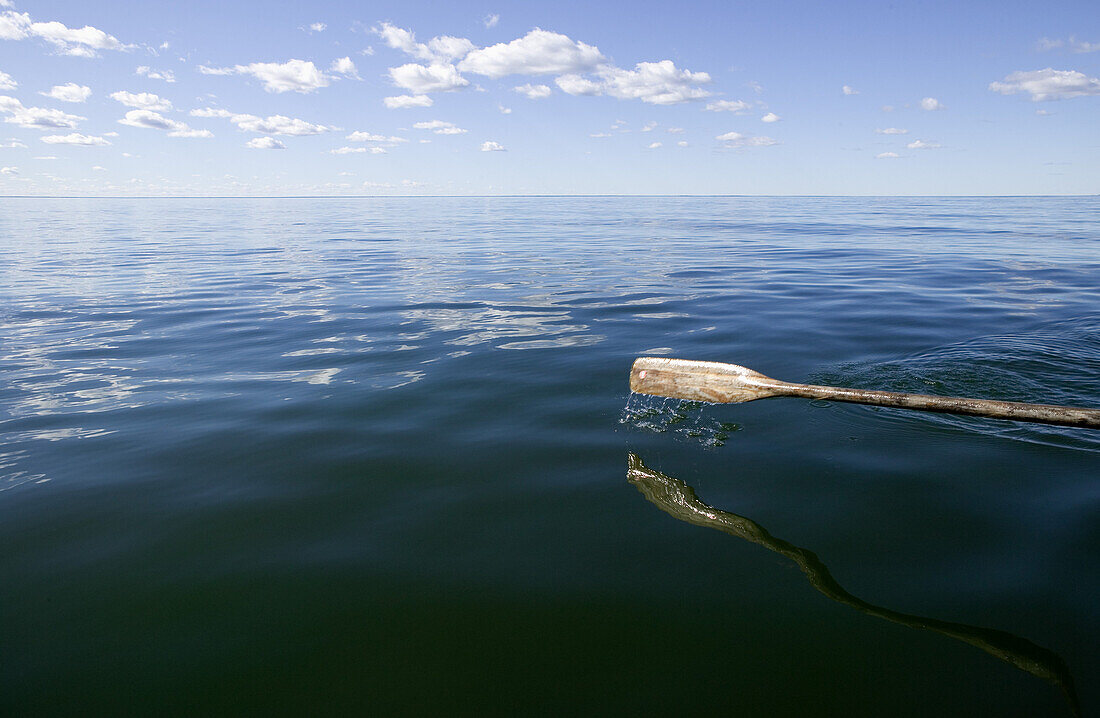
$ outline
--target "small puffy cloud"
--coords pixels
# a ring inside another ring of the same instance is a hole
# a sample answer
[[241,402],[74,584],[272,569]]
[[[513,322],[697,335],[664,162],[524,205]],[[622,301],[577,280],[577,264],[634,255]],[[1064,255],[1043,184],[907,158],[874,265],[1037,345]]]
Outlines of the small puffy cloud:
[[575,74],[566,74],[555,79],[555,83],[562,91],[575,96],[593,96],[602,94],[602,87],[600,83],[594,81]]
[[272,137],[271,136],[254,138],[248,141],[245,146],[252,149],[262,149],[281,150],[286,148],[284,143]]
[[678,127],[669,127],[666,131],[671,134],[681,134],[685,132],[684,128]]
[[56,85],[48,92],[44,92],[38,93],[43,95],[60,101],[74,103],[81,103],[86,101],[91,94],[91,89],[86,86],[82,86],[71,82],[64,85]]
[[1045,69],[1032,71],[1018,71],[1006,76],[1002,82],[994,82],[989,85],[990,90],[1005,95],[1023,92],[1030,94],[1030,99],[1035,102],[1066,99],[1083,96],[1100,95],[1100,79],[1088,76],[1078,71],[1055,70],[1049,67]]
[[725,111],[732,112],[736,114],[742,114],[749,111],[753,108],[749,103],[739,100],[719,100],[710,102],[703,108],[707,111],[718,112]]
[[900,157],[900,155],[894,152],[881,152],[874,157],[877,159],[896,159]]
[[125,91],[118,91],[111,94],[110,97],[118,102],[127,106],[139,109],[164,112],[172,109],[171,102],[152,93],[132,93]]
[[942,110],[944,107],[936,98],[926,97],[921,100],[920,105],[921,109],[928,111]]
[[677,142],[677,146],[680,147],[686,147],[690,144],[686,141],[682,140]]
[[209,130],[194,130],[184,123],[164,117],[158,113],[150,110],[137,109],[128,111],[123,119],[117,122],[125,125],[142,128],[164,130],[171,137],[194,138],[209,138],[214,136]]
[[335,155],[358,154],[366,153],[375,154],[384,154],[388,151],[384,148],[376,146],[368,147],[354,147],[346,146],[336,149],[330,150],[330,153]]
[[658,123],[655,121],[650,121],[645,124],[640,130],[640,132],[649,132],[653,130],[657,127]]
[[500,143],[493,141],[487,141],[482,143],[480,147],[480,151],[485,152],[492,152],[507,151]]
[[332,78],[324,73],[310,61],[292,59],[284,63],[252,63],[248,65],[237,65],[230,68],[214,68],[200,65],[199,70],[202,74],[213,75],[228,75],[233,74],[250,75],[261,81],[266,92],[279,93],[291,91],[302,93],[309,93],[328,86]]
[[0,142],[0,148],[26,148],[27,146],[15,138],[11,138],[8,142]]
[[764,136],[749,136],[735,131],[731,131],[717,136],[716,139],[729,148],[757,147],[770,146],[778,144],[778,142],[772,138]]
[[462,71],[497,78],[512,74],[536,75],[574,73],[590,70],[605,61],[598,48],[571,39],[565,35],[535,28],[524,36],[508,43],[501,43],[470,51],[457,67]]
[[18,84],[11,76],[4,72],[0,71],[0,90],[13,90],[17,88]]
[[323,32],[327,27],[326,23],[320,22],[314,22],[309,27],[309,31],[318,33]]
[[523,95],[531,99],[542,99],[550,96],[552,93],[550,86],[540,84],[534,85],[529,83],[524,85],[513,87],[514,91]]
[[0,175],[10,176],[19,175],[19,168],[14,166],[5,166],[0,168]]
[[368,142],[393,144],[404,143],[408,141],[404,138],[396,136],[387,136],[374,134],[363,131],[355,131],[345,137],[348,141],[357,142]]
[[512,113],[512,109],[502,105],[503,104],[498,104],[498,109],[501,114],[507,115]]
[[885,135],[903,135],[908,133],[907,129],[891,127],[887,128],[875,129],[875,133]]
[[175,76],[173,72],[169,70],[154,70],[147,66],[140,66],[135,69],[135,74],[153,79],[157,79],[171,83],[175,83]]
[[401,51],[418,59],[427,61],[432,64],[448,64],[466,55],[476,47],[469,39],[450,36],[439,36],[432,39],[427,44],[417,42],[412,32],[383,22],[380,27],[373,30],[390,47]]
[[662,142],[653,142],[647,146],[647,149],[654,149],[659,148],[662,146]]
[[859,94],[859,91],[852,87],[848,85],[844,85],[842,88],[842,93],[849,96]]
[[932,142],[927,142],[917,139],[907,145],[907,149],[937,149],[943,147],[940,144]]
[[190,111],[191,116],[210,118],[214,117],[227,119],[244,131],[273,135],[299,136],[316,135],[337,129],[333,127],[310,123],[299,119],[278,115],[263,118],[254,115],[233,113],[226,110],[207,108]]
[[416,129],[430,130],[436,134],[445,135],[453,135],[467,133],[466,129],[459,128],[451,123],[438,120],[428,121],[416,123],[412,126]]
[[486,28],[490,28],[495,27],[498,23],[500,18],[498,14],[489,14],[484,18],[483,23]]
[[42,141],[48,144],[59,144],[85,146],[104,146],[112,144],[103,137],[85,135],[78,133],[72,133],[64,136],[58,135],[54,135],[42,137]]
[[354,63],[348,56],[335,60],[330,67],[331,71],[349,78],[360,79],[357,69]]
[[666,105],[677,104],[710,96],[709,92],[695,86],[711,82],[710,74],[677,69],[671,60],[636,63],[634,71],[606,65],[601,66],[595,71],[596,81],[590,80],[577,75],[567,75],[557,78],[556,83],[564,92],[574,95],[607,95],[620,99],[638,99],[649,104]]
[[453,64],[443,63],[424,65],[411,63],[389,69],[389,74],[394,84],[416,94],[453,91],[469,85],[469,81],[462,77]]
[[384,97],[383,102],[388,109],[404,109],[418,107],[429,107],[433,105],[433,101],[428,95],[401,95],[399,96]]
[[28,14],[6,11],[0,14],[0,39],[21,40],[30,37],[36,37],[44,40],[53,45],[60,54],[84,57],[95,57],[97,50],[123,50],[130,49],[116,38],[101,30],[87,25],[82,28],[70,28],[57,21],[43,22],[33,22]]
[[9,115],[4,121],[24,128],[45,130],[56,129],[74,129],[83,117],[68,114],[60,110],[35,107],[26,107],[18,100],[9,96],[0,96],[0,111]]
[[761,117],[761,121],[768,123],[773,123],[778,121],[781,119],[776,113],[770,112]]

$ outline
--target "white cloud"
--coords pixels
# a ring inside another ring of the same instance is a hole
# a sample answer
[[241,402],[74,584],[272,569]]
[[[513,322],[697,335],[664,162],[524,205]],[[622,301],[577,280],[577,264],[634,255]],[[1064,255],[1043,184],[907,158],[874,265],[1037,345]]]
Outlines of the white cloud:
[[4,72],[0,71],[0,90],[13,90],[17,88],[18,84],[11,76]]
[[875,133],[885,135],[903,135],[908,133],[908,129],[890,127],[889,128],[879,129],[875,129]]
[[39,94],[64,102],[77,103],[85,102],[91,94],[91,89],[86,86],[82,86],[71,82],[64,85],[56,85],[48,92],[40,92]]
[[484,152],[499,151],[507,151],[500,143],[493,141],[485,141],[480,147],[480,151]]
[[84,117],[71,115],[59,110],[35,107],[26,107],[18,100],[9,96],[0,96],[0,112],[9,114],[5,121],[28,129],[74,129]]
[[102,137],[92,136],[76,133],[72,133],[64,136],[58,135],[45,136],[41,138],[43,142],[50,144],[61,144],[85,146],[104,146],[112,144]]
[[665,105],[676,104],[707,97],[712,94],[694,85],[709,83],[711,79],[708,73],[677,69],[672,61],[665,60],[658,62],[638,62],[633,71],[607,65],[601,66],[595,71],[596,81],[588,80],[577,75],[567,75],[557,78],[556,83],[563,91],[573,95],[595,95],[604,94],[621,99],[637,99],[650,104]]
[[534,85],[529,83],[524,85],[513,87],[514,91],[524,95],[530,99],[541,99],[549,97],[552,93],[551,88],[546,85]]
[[1088,76],[1078,71],[1066,71],[1047,68],[1042,70],[1028,71],[1017,71],[1005,77],[1004,81],[990,83],[989,90],[1007,95],[1022,92],[1030,93],[1032,102],[1058,100],[1091,95],[1100,95],[1100,79]]
[[19,174],[19,168],[14,166],[5,166],[0,168],[0,175],[4,175],[11,176]]
[[844,95],[854,95],[859,94],[859,91],[849,85],[845,85],[841,88]]
[[654,149],[659,148],[662,146],[662,142],[653,142],[647,146],[647,149]]
[[495,78],[513,74],[533,75],[574,73],[593,69],[605,60],[597,48],[571,39],[565,35],[535,28],[524,36],[508,43],[501,43],[470,51],[458,66],[460,70]]
[[942,110],[944,107],[936,98],[926,97],[921,100],[920,105],[921,109],[928,111]]
[[348,56],[333,61],[330,70],[346,77],[356,79],[360,79],[357,69],[354,63]]
[[85,57],[96,57],[96,50],[125,50],[130,48],[102,30],[87,25],[82,28],[70,28],[57,21],[43,22],[32,22],[28,14],[6,11],[0,14],[0,39],[19,40],[29,37],[38,37],[50,43],[62,54]]
[[419,59],[427,61],[432,64],[447,64],[466,55],[476,47],[469,39],[450,36],[437,36],[425,44],[416,42],[413,32],[385,23],[373,31],[383,39],[389,47],[399,50]]
[[173,72],[169,70],[154,70],[147,66],[140,66],[135,69],[135,74],[147,77],[151,79],[159,79],[171,83],[175,82],[175,76]]
[[357,142],[376,142],[392,144],[404,143],[408,141],[404,138],[396,136],[390,136],[378,135],[363,131],[355,131],[345,137],[348,141]]
[[686,147],[690,144],[686,141],[682,140],[677,142],[677,146],[682,147]]
[[319,33],[324,31],[327,27],[326,23],[320,22],[315,22],[310,25],[309,28],[310,31]]
[[388,109],[404,109],[418,107],[429,107],[433,105],[433,101],[428,95],[401,95],[399,96],[384,97],[383,102]]
[[894,152],[881,152],[874,157],[877,159],[896,159],[900,157],[900,155]]
[[384,148],[376,146],[368,147],[354,147],[347,146],[336,149],[330,150],[330,154],[339,155],[364,153],[377,154],[384,154],[387,152]]
[[566,74],[555,79],[555,83],[562,91],[575,96],[593,96],[602,94],[602,87],[600,83],[585,78],[579,75],[573,74]]
[[761,117],[761,121],[768,123],[773,123],[778,121],[781,119],[776,113],[770,112]]
[[501,114],[507,115],[512,113],[512,109],[504,106],[502,104],[498,104],[498,109]]
[[414,129],[430,130],[436,134],[447,135],[453,135],[467,133],[466,129],[459,128],[449,122],[437,120],[420,122],[413,124]]
[[132,93],[125,91],[117,91],[110,95],[111,98],[126,106],[145,110],[158,111],[167,111],[172,109],[171,102],[152,93]]
[[1068,40],[1041,38],[1037,44],[1037,49],[1041,51],[1045,51],[1066,46],[1074,53],[1088,53],[1100,51],[1100,43],[1096,43],[1078,40],[1076,37],[1071,35]]
[[245,146],[252,149],[266,149],[279,150],[286,149],[286,145],[282,142],[272,137],[271,136],[254,138],[248,141]]
[[11,138],[7,143],[0,142],[0,148],[26,148],[27,146],[15,138]]
[[657,127],[658,123],[655,121],[650,121],[645,124],[640,130],[640,132],[649,132],[653,130]]
[[752,109],[751,104],[740,100],[718,100],[707,104],[704,109],[713,112],[725,111],[732,112],[736,114],[742,114],[747,112]]
[[597,133],[593,133],[588,136],[595,138],[607,138],[612,137],[612,133],[602,132]]
[[276,115],[265,118],[247,114],[239,114],[219,109],[205,108],[190,111],[191,115],[197,117],[215,117],[228,119],[242,130],[250,132],[273,135],[301,136],[316,135],[337,129],[333,127],[309,123],[305,121],[280,115]]
[[669,127],[666,131],[671,134],[681,134],[685,132],[684,128],[678,127]]
[[392,80],[397,86],[404,88],[415,94],[423,94],[433,92],[453,91],[469,85],[469,81],[461,76],[453,64],[440,63],[425,66],[411,63],[389,69],[389,73]]
[[749,136],[735,131],[731,131],[717,136],[716,139],[724,143],[725,147],[734,148],[771,146],[779,143],[772,138],[764,136]]
[[228,75],[232,74],[251,75],[262,82],[265,90],[272,93],[281,93],[291,91],[302,93],[309,93],[329,85],[332,78],[321,71],[310,61],[292,59],[284,63],[252,63],[248,65],[236,65],[231,68],[216,68],[204,66],[199,67],[200,73],[210,75]]
[[488,29],[494,27],[498,24],[500,18],[498,14],[489,14],[483,21],[484,26]]
[[927,142],[917,139],[907,145],[907,149],[937,149],[943,147],[940,144],[932,142]]
[[184,123],[164,117],[158,113],[150,110],[138,109],[128,111],[123,119],[117,122],[125,125],[142,128],[165,130],[170,137],[195,138],[207,138],[214,136],[209,130],[194,130]]

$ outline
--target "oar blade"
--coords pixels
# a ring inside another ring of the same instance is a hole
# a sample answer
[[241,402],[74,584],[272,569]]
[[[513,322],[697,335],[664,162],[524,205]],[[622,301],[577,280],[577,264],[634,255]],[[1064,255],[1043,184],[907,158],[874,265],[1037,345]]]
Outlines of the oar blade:
[[713,403],[740,403],[778,395],[776,385],[781,383],[745,367],[723,363],[652,357],[640,357],[634,362],[630,376],[630,387],[633,392],[672,398]]

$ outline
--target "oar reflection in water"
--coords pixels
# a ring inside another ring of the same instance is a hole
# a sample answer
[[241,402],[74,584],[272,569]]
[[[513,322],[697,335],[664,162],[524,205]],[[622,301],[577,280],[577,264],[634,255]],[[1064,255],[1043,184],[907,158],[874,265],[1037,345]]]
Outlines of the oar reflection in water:
[[854,596],[841,587],[814,553],[772,536],[764,528],[747,518],[709,506],[698,499],[693,489],[682,481],[647,467],[637,455],[630,453],[628,457],[628,481],[636,486],[649,501],[675,518],[696,525],[715,529],[765,547],[794,561],[816,589],[831,599],[868,614],[910,627],[930,630],[969,643],[1018,668],[1052,683],[1062,690],[1074,715],[1079,716],[1080,710],[1072,678],[1063,660],[1054,653],[1027,640],[1006,632],[905,614],[871,604]]

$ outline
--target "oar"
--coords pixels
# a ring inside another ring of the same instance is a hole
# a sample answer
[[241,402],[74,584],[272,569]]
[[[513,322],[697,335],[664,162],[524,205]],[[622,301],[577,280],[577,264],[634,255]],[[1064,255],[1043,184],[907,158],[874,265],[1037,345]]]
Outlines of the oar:
[[776,380],[742,366],[724,363],[664,358],[642,357],[634,362],[630,377],[630,388],[634,392],[679,399],[717,403],[738,403],[773,397],[800,397],[958,414],[1077,427],[1100,429],[1100,410],[1081,408],[968,398],[948,397],[801,384]]

